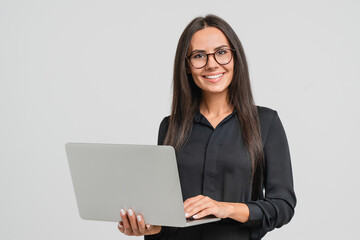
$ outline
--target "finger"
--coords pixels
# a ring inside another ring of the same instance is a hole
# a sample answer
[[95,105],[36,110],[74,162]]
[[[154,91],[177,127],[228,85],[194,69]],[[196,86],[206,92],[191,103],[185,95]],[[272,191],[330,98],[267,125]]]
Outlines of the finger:
[[188,215],[191,216],[191,212],[193,212],[196,207],[198,212],[199,211],[203,209],[201,208],[199,209],[200,206],[208,203],[214,201],[210,198],[208,197],[204,197],[202,198],[197,201],[190,204],[185,208],[185,212],[190,214]]
[[197,195],[197,196],[190,198],[187,199],[184,203],[184,209],[190,205],[191,204],[198,201],[203,198],[205,197],[202,195]]
[[122,219],[124,230],[124,234],[129,235],[133,235],[132,229],[126,212],[124,209],[121,209],[120,211],[120,215]]
[[135,236],[136,235],[140,235],[140,233],[137,222],[135,214],[133,210],[132,209],[128,209],[127,214],[130,222],[131,228]]
[[146,231],[146,228],[144,220],[142,215],[140,214],[135,218],[137,218],[137,222],[139,230],[141,234],[141,235],[145,235]]
[[196,215],[202,211],[209,208],[212,211],[210,212],[214,212],[215,211],[213,202],[207,201],[192,207],[191,209],[188,209],[187,214],[188,212],[188,216],[194,216],[192,217],[197,218],[193,215]]
[[184,206],[186,206],[194,202],[198,201],[205,196],[201,195],[197,195],[197,196],[190,198],[188,198],[188,199],[184,201]]
[[204,197],[198,200],[199,201],[192,202],[192,203],[188,205],[186,209],[191,209],[197,207],[199,205],[201,205],[205,203],[213,201],[212,199],[206,196],[204,196]]
[[209,215],[212,214],[211,208],[206,208],[204,209],[196,214],[196,215],[193,216],[194,219],[199,219],[201,218]]
[[124,233],[124,228],[123,223],[121,220],[118,224],[118,228],[120,232]]

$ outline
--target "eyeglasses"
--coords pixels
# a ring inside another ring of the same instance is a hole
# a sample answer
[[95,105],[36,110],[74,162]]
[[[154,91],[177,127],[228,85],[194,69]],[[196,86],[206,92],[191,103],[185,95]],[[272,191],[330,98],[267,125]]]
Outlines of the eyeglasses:
[[236,49],[232,49],[226,48],[224,49],[219,49],[212,53],[207,54],[203,52],[196,52],[186,57],[194,68],[199,69],[205,67],[208,61],[209,55],[213,55],[216,62],[221,65],[225,65],[229,63],[232,59],[233,51]]

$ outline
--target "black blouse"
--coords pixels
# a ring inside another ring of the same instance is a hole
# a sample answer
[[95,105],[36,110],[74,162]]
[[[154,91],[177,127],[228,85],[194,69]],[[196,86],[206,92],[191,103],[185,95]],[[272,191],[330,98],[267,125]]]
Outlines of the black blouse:
[[[268,232],[289,222],[294,214],[296,199],[293,187],[293,182],[289,148],[285,132],[277,112],[269,108],[258,106],[265,162],[263,185],[264,193],[255,201],[251,200],[252,185],[251,180],[251,160],[247,149],[243,142],[239,120],[235,111],[222,120],[214,129],[207,119],[199,111],[195,116],[190,136],[182,148],[176,152],[178,168],[184,202],[188,198],[201,194],[209,197],[217,201],[246,203],[251,213],[249,219],[245,224],[228,218],[218,222],[183,228],[163,227],[159,234],[149,236],[145,236],[145,240],[156,239],[204,239],[208,240],[227,239],[260,239]],[[159,145],[163,144],[168,126],[169,117],[165,117],[160,125],[158,140]]]

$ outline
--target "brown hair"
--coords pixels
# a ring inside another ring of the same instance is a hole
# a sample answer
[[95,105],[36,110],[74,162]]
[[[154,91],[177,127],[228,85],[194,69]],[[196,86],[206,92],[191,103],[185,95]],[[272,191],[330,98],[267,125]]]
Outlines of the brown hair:
[[262,189],[262,180],[264,156],[262,144],[259,120],[257,108],[254,102],[251,89],[247,63],[242,45],[236,34],[227,22],[220,18],[214,15],[208,15],[205,17],[197,17],[189,23],[183,32],[179,40],[175,57],[173,79],[173,98],[168,130],[165,139],[164,144],[173,146],[178,151],[186,141],[190,134],[194,116],[200,105],[201,99],[201,91],[194,82],[191,74],[186,71],[187,67],[186,56],[191,39],[194,33],[207,27],[215,27],[222,31],[226,37],[234,51],[234,71],[233,78],[229,86],[228,97],[230,105],[236,109],[241,128],[242,136],[245,144],[249,152],[252,164],[252,184],[253,182],[252,198],[255,200]]

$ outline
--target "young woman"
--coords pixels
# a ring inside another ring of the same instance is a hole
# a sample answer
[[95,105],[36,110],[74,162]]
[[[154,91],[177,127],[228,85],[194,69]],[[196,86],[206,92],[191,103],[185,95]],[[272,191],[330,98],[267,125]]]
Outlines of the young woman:
[[160,125],[158,144],[171,145],[176,149],[177,160],[186,217],[201,218],[210,214],[223,219],[218,222],[183,228],[176,228],[146,225],[142,215],[136,215],[131,209],[126,212],[121,210],[122,222],[119,223],[119,230],[126,235],[145,235],[145,239],[204,239],[208,240],[223,239],[260,239],[268,232],[289,222],[294,214],[296,199],[294,192],[290,156],[286,135],[277,112],[269,108],[256,106],[253,101],[247,64],[243,48],[236,34],[224,20],[214,15],[209,15],[204,18],[200,17],[194,19],[186,28],[180,38],[176,52],[173,81],[173,98],[171,115],[164,118]]

